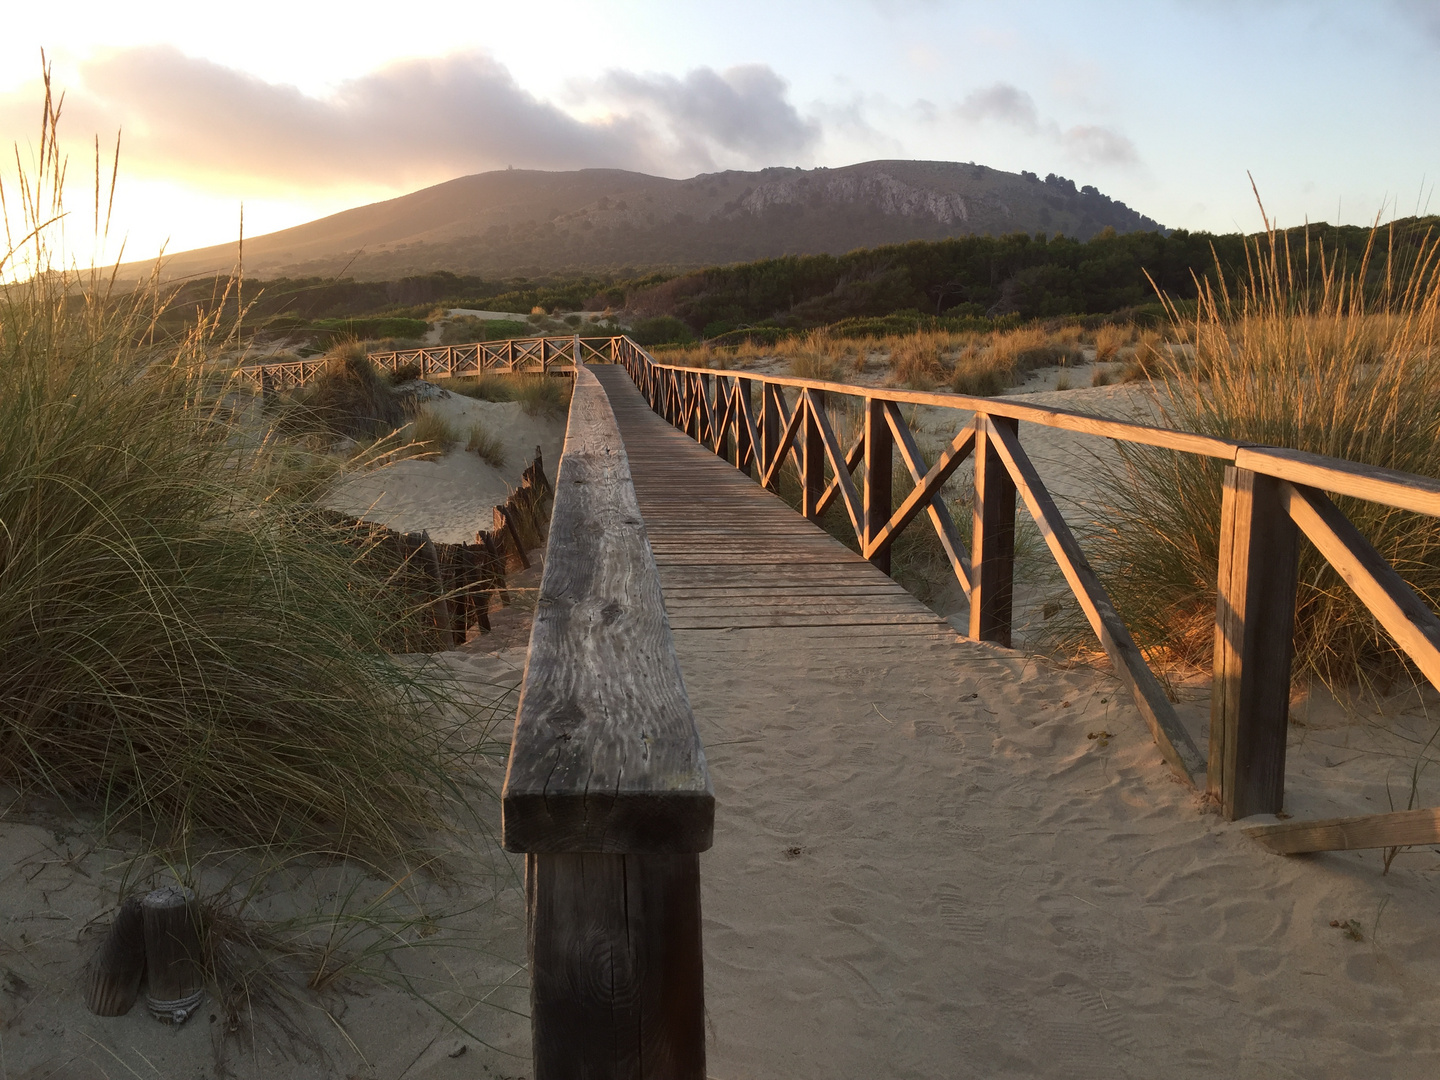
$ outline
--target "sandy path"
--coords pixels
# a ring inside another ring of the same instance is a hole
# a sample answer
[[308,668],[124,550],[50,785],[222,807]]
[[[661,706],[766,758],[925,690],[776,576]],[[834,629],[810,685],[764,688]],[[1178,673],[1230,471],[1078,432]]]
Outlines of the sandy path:
[[[1428,851],[1381,878],[1378,852],[1291,859],[1265,854],[1170,778],[1134,709],[1118,699],[1113,681],[1089,671],[1056,671],[1016,654],[961,643],[916,650],[836,636],[823,644],[828,663],[805,670],[794,631],[677,635],[680,659],[711,760],[718,805],[715,848],[703,858],[708,1007],[713,1035],[709,1073],[718,1080],[767,1077],[1429,1077],[1440,1071],[1440,1037],[1432,1020],[1440,997],[1440,947],[1434,940],[1437,859]],[[1329,924],[1352,919],[1361,926],[1359,942]]]

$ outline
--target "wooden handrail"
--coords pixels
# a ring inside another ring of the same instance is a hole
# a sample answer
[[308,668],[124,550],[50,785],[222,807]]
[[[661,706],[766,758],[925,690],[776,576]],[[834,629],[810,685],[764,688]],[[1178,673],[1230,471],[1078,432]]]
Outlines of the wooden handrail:
[[[1440,480],[1319,455],[1099,417],[1013,401],[662,364],[626,337],[611,349],[657,412],[707,446],[774,490],[782,464],[793,460],[802,489],[802,512],[815,519],[837,498],[844,502],[861,553],[887,572],[893,539],[926,509],[971,606],[970,637],[1010,645],[1014,517],[1019,500],[1030,510],[1070,586],[1176,774],[1189,783],[1202,773],[1228,819],[1281,810],[1299,535],[1310,539],[1423,674],[1440,688],[1440,622],[1324,495],[1326,491],[1440,518]],[[1018,421],[1215,459],[1225,465],[1221,519],[1214,686],[1208,762],[1200,757],[1019,444]],[[933,465],[926,465],[899,408],[906,403],[974,412]],[[965,552],[940,494],[944,480],[973,452],[976,464],[973,552]],[[825,399],[833,394],[864,399],[864,432],[843,456],[826,417]],[[917,486],[895,509],[889,477],[897,449]],[[754,424],[752,394],[759,383],[760,424]],[[1345,835],[1387,836],[1395,833],[1368,828]],[[862,459],[866,467],[860,483],[851,477]],[[792,408],[783,391],[794,390]]]
[[533,1044],[536,1080],[590,1076],[665,1077],[704,1080],[704,1024],[698,853],[711,845],[715,795],[677,660],[659,582],[613,411],[595,375],[577,367],[542,579],[502,798],[503,847],[526,854],[528,935],[530,947]]

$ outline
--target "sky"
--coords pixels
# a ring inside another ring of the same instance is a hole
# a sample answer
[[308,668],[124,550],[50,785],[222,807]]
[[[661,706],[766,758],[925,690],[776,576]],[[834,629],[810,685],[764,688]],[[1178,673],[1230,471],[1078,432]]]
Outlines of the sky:
[[[1440,0],[1008,0],[1004,4],[946,0],[562,0],[366,5],[248,0],[244,5],[79,0],[60,9],[31,4],[6,13],[0,41],[0,142],[28,166],[38,144],[43,49],[64,99],[60,138],[69,155],[67,240],[72,256],[134,259],[237,239],[260,234],[490,168],[619,167],[679,178],[726,168],[837,166],[885,158],[971,161],[1004,170],[1059,174],[1095,187],[1169,227],[1222,232],[1262,227],[1250,175],[1270,216],[1284,226],[1319,220],[1359,224],[1440,207],[1430,197],[1440,166]],[[99,137],[107,176],[118,132],[121,157],[108,243],[93,246],[95,139]],[[15,155],[0,172],[15,217]]]

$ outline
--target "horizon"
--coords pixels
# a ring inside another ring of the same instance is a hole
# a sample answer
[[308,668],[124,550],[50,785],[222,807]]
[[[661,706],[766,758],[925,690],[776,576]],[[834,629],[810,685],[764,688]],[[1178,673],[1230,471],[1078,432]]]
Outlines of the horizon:
[[[114,228],[96,259],[136,261],[237,240],[243,203],[246,236],[262,235],[471,175],[513,167],[550,172],[609,167],[677,179],[732,169],[833,168],[884,160],[972,161],[1005,172],[1057,173],[1097,189],[1172,230],[1252,233],[1263,226],[1246,173],[1252,174],[1270,218],[1285,227],[1315,221],[1360,225],[1428,210],[1440,159],[1440,120],[1413,105],[1440,91],[1440,3],[1405,0],[1363,6],[1278,0],[1255,6],[1224,0],[1069,5],[1033,0],[997,13],[984,4],[938,0],[853,0],[842,5],[740,3],[729,12],[635,0],[608,8],[603,19],[575,0],[548,0],[540,12],[442,4],[421,23],[332,25],[326,13],[260,0],[244,21],[207,22],[168,0],[137,20],[102,4],[83,3],[61,36],[35,11],[15,15],[0,50],[0,138],[33,155],[42,46],[53,65],[56,90],[66,94],[60,134],[71,160],[70,204],[89,207],[90,163],[98,136],[105,173],[117,131],[122,131]],[[570,27],[553,42],[534,28]]]

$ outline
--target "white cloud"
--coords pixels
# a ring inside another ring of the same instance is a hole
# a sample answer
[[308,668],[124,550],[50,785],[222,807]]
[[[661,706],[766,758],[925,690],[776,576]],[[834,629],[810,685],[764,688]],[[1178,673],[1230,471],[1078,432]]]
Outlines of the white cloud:
[[[71,87],[65,128],[72,138],[124,128],[127,170],[154,176],[182,176],[231,190],[298,192],[340,185],[378,184],[397,188],[510,165],[543,169],[617,167],[682,176],[712,165],[717,156],[744,164],[767,164],[805,154],[820,139],[820,122],[802,117],[786,98],[787,86],[768,66],[749,65],[720,72],[700,67],[680,78],[612,72],[601,82],[609,99],[624,106],[596,119],[580,119],[520,87],[506,67],[482,51],[400,61],[341,83],[330,96],[319,97],[162,45],[114,51],[81,65],[82,86]],[[24,138],[34,111],[35,92],[29,87],[0,98],[0,135]]]

